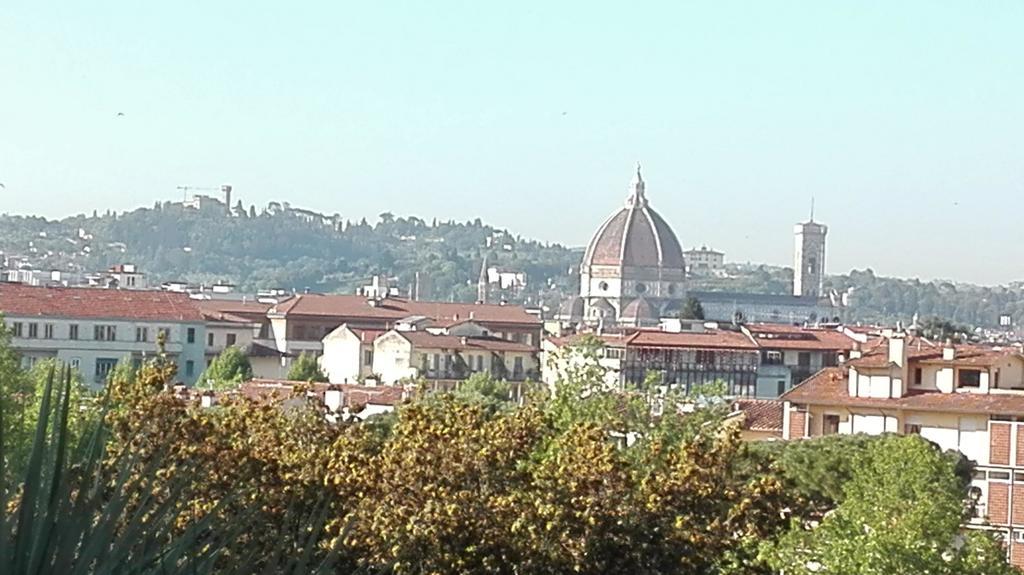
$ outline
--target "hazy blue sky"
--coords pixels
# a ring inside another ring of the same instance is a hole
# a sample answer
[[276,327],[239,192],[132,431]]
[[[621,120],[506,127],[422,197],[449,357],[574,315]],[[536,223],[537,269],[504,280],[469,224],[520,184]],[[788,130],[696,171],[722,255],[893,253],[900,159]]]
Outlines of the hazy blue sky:
[[245,205],[275,200],[356,218],[388,211],[430,218],[481,219],[527,236],[579,246],[624,199],[635,161],[642,161],[652,204],[671,223],[685,247],[706,244],[726,251],[728,260],[791,263],[793,222],[806,217],[810,196],[817,197],[817,218],[830,225],[829,272],[871,267],[880,273],[989,282],[1024,279],[1024,230],[1024,2],[909,1],[583,2],[429,2],[66,2],[5,2],[0,14],[0,180],[0,211],[58,216],[109,208],[121,210],[179,197],[175,186],[232,184]]

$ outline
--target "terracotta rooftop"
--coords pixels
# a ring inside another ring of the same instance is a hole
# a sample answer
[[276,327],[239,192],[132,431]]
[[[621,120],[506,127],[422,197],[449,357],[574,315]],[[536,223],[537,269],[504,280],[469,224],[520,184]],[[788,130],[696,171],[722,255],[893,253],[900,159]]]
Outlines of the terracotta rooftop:
[[596,338],[608,347],[624,347],[627,343],[632,334],[604,334],[600,335],[592,334],[572,334],[567,336],[551,337],[545,338],[550,342],[559,347],[576,344],[582,339],[587,336]]
[[126,320],[181,322],[202,322],[203,318],[197,305],[187,294],[150,290],[129,290],[57,287],[40,287],[9,283],[0,283],[0,313],[10,316]]
[[777,432],[781,435],[783,427],[783,402],[778,400],[743,399],[735,401],[732,405],[733,412],[740,412],[744,415],[743,428],[753,431]]
[[[1010,355],[1020,355],[1020,350],[1013,347],[1000,348],[969,344],[965,345],[958,344],[954,346],[955,360],[943,360],[943,350],[945,345],[932,342],[923,337],[906,337],[907,360],[928,365],[940,365],[989,366]],[[849,365],[859,368],[876,368],[889,366],[888,346],[887,339],[879,338],[864,345],[862,358],[849,360]]]
[[846,335],[834,329],[814,328],[807,328],[795,326],[780,326],[760,324],[746,326],[760,347],[771,349],[846,351],[853,349],[858,343]]
[[269,379],[255,379],[243,384],[239,389],[240,395],[256,401],[283,401],[298,396],[301,388],[314,393],[322,402],[326,391],[330,388],[342,390],[342,401],[344,407],[355,407],[370,404],[392,406],[398,405],[408,397],[408,391],[402,386],[366,386],[350,384],[327,384],[321,383],[311,384],[296,381]]
[[415,315],[422,315],[441,322],[471,319],[480,322],[540,326],[542,322],[538,317],[529,313],[521,306],[417,301],[391,297],[382,300],[376,305],[372,305],[367,297],[356,295],[301,294],[275,306],[269,311],[288,316],[301,316],[322,317],[335,319],[360,318],[394,321]]
[[207,319],[213,321],[222,321],[244,323],[265,321],[267,312],[272,304],[262,303],[255,301],[221,300],[196,300],[197,305]]
[[742,333],[724,330],[715,330],[707,332],[670,332],[647,330],[637,332],[628,339],[627,347],[657,347],[680,348],[756,350],[757,346],[752,340]]
[[456,350],[504,352],[520,352],[529,353],[537,350],[532,346],[525,344],[493,337],[464,337],[449,335],[438,335],[421,331],[413,331],[399,332],[395,332],[417,347],[424,348],[438,348]]
[[851,397],[848,392],[847,377],[842,367],[831,367],[824,370],[782,395],[780,399],[798,404],[829,405],[852,407],[858,407],[963,413],[1006,414],[1024,415],[1024,394],[1010,393],[984,393],[966,392],[944,393],[937,391],[913,390],[901,398],[877,398]]

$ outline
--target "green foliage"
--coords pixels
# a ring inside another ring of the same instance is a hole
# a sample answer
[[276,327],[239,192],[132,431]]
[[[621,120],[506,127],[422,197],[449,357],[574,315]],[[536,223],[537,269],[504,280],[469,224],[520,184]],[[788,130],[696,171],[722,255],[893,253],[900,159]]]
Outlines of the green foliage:
[[477,373],[459,390],[410,400],[393,413],[363,422],[327,423],[323,407],[300,392],[286,406],[223,396],[215,408],[201,408],[172,392],[176,366],[163,354],[135,369],[114,370],[101,413],[86,424],[80,449],[72,446],[70,422],[74,395],[71,375],[45,377],[25,471],[18,483],[5,483],[0,509],[14,511],[4,517],[0,563],[14,573],[254,573],[497,574],[598,573],[757,575],[776,573],[1010,574],[998,542],[981,533],[968,533],[956,547],[966,485],[962,458],[942,454],[921,438],[892,436],[828,438],[768,446],[746,446],[725,419],[727,405],[715,384],[688,393],[617,389],[605,383],[598,339],[584,338],[553,394],[534,394],[522,405],[508,402],[505,383]]
[[484,406],[490,410],[494,410],[514,405],[511,401],[512,388],[506,381],[492,377],[489,373],[477,372],[470,375],[466,380],[461,383],[455,393],[461,400],[472,403],[477,403]]
[[217,357],[212,360],[198,380],[200,386],[216,390],[232,389],[244,382],[252,379],[252,368],[249,360],[244,351],[235,346],[228,346]]
[[[564,275],[568,267],[579,264],[580,252],[519,237],[477,222],[436,221],[431,224],[416,217],[386,215],[376,225],[339,219],[339,225],[309,222],[290,214],[250,211],[247,217],[227,218],[221,210],[200,211],[168,203],[116,215],[76,216],[57,221],[28,217],[0,215],[0,252],[21,254],[31,240],[41,252],[52,252],[46,266],[71,267],[98,270],[127,260],[139,264],[153,281],[184,280],[200,283],[229,280],[245,290],[276,288],[351,293],[378,272],[396,277],[399,288],[407,289],[420,273],[422,293],[438,300],[474,301],[476,283],[488,238],[511,249],[499,249],[488,254],[488,263],[522,269],[535,289],[525,294],[509,293],[493,294],[509,300],[556,303],[557,297],[548,298],[548,278],[553,278],[559,289],[571,291],[574,280]],[[94,236],[89,252],[83,252],[77,236],[80,227]],[[125,251],[107,246],[116,242],[124,243]]]
[[[171,507],[159,504],[151,495],[152,484],[145,475],[131,476],[132,454],[113,455],[113,465],[105,465],[107,429],[101,424],[93,426],[91,434],[76,449],[69,424],[76,402],[71,372],[66,371],[58,382],[52,364],[48,370],[45,384],[39,394],[39,409],[33,432],[32,446],[19,489],[12,492],[5,481],[0,487],[0,556],[3,572],[15,575],[42,573],[82,574],[151,574],[173,572],[209,572],[223,542],[233,531],[223,524],[213,529],[212,516],[198,517],[180,533],[174,527],[176,516]],[[181,468],[181,475],[169,485],[172,495],[187,491],[191,470]],[[4,437],[0,436],[0,449],[5,448]]]
[[967,326],[957,325],[950,321],[936,316],[932,316],[922,321],[920,325],[922,335],[927,338],[939,342],[944,342],[949,340],[955,343],[966,343],[970,338],[971,330]]
[[292,381],[302,381],[314,383],[320,383],[327,382],[328,378],[318,365],[316,357],[312,354],[303,351],[290,367],[287,378]]
[[857,573],[866,575],[915,574],[921,573],[971,575],[1012,572],[996,547],[983,536],[971,536],[959,545],[960,524],[963,517],[964,486],[956,474],[956,462],[945,456],[932,444],[916,436],[891,436],[869,443],[854,460],[851,476],[843,487],[842,502],[814,528],[807,528],[798,522],[775,544],[771,545],[773,567],[789,573]]
[[705,319],[704,310],[699,300],[692,296],[688,296],[685,301],[684,304],[679,313],[679,317],[682,319],[692,319],[701,320]]

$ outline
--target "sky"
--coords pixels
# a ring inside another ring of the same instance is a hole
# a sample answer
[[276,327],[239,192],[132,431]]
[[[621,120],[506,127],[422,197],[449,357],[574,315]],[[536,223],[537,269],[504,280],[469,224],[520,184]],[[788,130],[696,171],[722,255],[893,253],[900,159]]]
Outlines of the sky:
[[56,217],[107,209],[121,211],[181,197],[177,186],[234,186],[234,197],[261,207],[272,200],[373,222],[382,211],[431,219],[481,220],[528,237],[575,246],[585,245],[600,223],[624,202],[636,162],[641,162],[651,205],[672,225],[685,248],[707,245],[725,252],[728,261],[792,264],[793,223],[807,218],[813,196],[816,220],[829,224],[827,272],[873,268],[878,274],[992,283],[1024,279],[1024,227],[1024,1],[885,1],[531,2],[254,2],[25,2],[8,0],[0,12],[0,184],[0,212]]

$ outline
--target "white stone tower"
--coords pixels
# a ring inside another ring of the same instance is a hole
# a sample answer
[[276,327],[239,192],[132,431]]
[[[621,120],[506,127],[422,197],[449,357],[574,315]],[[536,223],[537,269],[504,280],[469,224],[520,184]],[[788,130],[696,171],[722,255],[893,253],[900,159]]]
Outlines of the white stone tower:
[[825,254],[827,226],[813,221],[814,210],[812,201],[811,213],[809,221],[795,225],[794,229],[795,237],[795,249],[793,295],[822,297],[825,265]]

